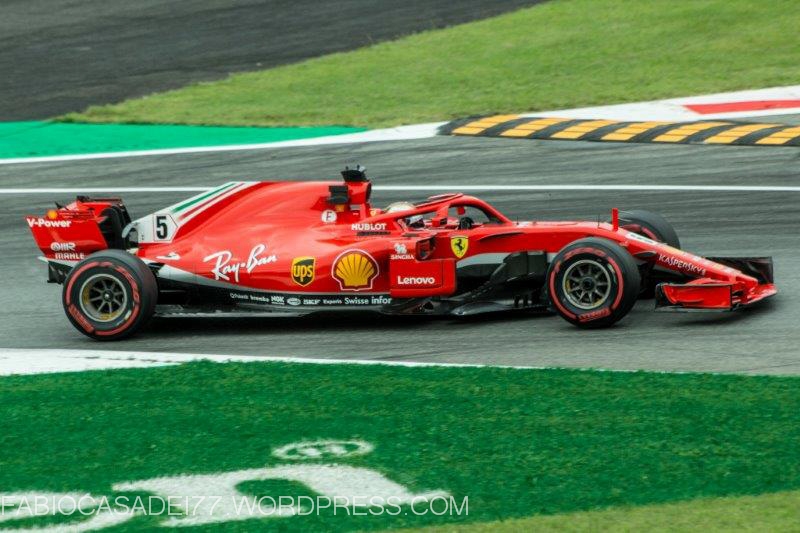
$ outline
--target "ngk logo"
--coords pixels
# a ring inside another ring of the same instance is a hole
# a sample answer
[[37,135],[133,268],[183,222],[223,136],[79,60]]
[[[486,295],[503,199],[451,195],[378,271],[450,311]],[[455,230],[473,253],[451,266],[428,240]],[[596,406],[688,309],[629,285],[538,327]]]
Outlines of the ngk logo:
[[55,252],[73,252],[76,248],[76,244],[73,242],[54,242],[50,244],[50,249]]
[[35,227],[58,228],[67,228],[71,226],[72,220],[50,220],[43,218],[38,218],[28,217],[26,219],[28,223],[31,228]]

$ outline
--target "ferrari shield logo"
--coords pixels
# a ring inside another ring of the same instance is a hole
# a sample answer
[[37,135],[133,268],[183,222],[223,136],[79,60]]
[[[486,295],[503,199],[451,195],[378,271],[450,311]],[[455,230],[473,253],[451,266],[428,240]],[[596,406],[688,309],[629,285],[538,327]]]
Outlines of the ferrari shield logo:
[[291,270],[292,281],[297,284],[304,287],[310,284],[315,278],[315,257],[300,257],[293,259]]
[[452,250],[456,258],[461,258],[465,255],[467,251],[469,246],[469,242],[468,237],[462,236],[452,236],[450,240]]

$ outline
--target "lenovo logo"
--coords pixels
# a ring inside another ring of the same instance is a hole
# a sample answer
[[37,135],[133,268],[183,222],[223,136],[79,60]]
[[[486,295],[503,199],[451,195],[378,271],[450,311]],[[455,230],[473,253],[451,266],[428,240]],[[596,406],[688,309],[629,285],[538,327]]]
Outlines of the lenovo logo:
[[437,280],[433,277],[406,277],[396,276],[396,285],[437,285]]

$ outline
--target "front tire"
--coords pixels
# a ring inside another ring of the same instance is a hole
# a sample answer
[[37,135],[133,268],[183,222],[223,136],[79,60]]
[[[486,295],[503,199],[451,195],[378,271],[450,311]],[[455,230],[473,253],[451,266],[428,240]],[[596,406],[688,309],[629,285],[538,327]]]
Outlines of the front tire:
[[[644,210],[631,210],[619,212],[619,221],[620,227],[648,238],[652,240],[666,244],[680,250],[680,240],[672,225],[660,214]],[[664,280],[654,273],[652,264],[648,263],[642,266],[640,273],[642,278],[640,298],[649,299],[655,296],[656,286]]]
[[660,214],[644,210],[630,210],[619,212],[619,223],[620,227],[659,242],[665,243],[672,247],[680,249],[680,242],[677,233],[669,222]]
[[70,322],[82,333],[96,340],[118,340],[131,336],[141,329],[153,316],[158,295],[157,283],[152,272],[140,259],[123,250],[105,250],[91,255],[76,265],[65,279],[62,295],[63,307]]
[[608,327],[620,320],[628,313],[635,303],[639,294],[641,279],[636,262],[627,251],[615,243],[605,239],[592,237],[578,240],[563,248],[552,261],[548,270],[547,282],[550,300],[557,313],[569,322],[579,327],[592,328]]

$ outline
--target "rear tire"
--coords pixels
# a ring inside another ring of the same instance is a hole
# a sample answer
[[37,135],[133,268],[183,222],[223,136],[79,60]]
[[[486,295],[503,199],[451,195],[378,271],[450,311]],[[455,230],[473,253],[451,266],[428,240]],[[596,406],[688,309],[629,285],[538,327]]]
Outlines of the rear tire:
[[636,262],[628,252],[617,244],[605,239],[591,237],[575,241],[561,250],[552,261],[548,270],[547,283],[550,301],[556,312],[569,322],[579,327],[592,328],[608,327],[624,317],[634,305],[640,292],[640,275]]
[[76,329],[93,339],[106,341],[123,339],[137,333],[150,319],[154,313],[158,295],[158,289],[155,276],[141,260],[125,251],[109,249],[92,254],[75,266],[65,279],[62,294],[62,301],[67,317]]

